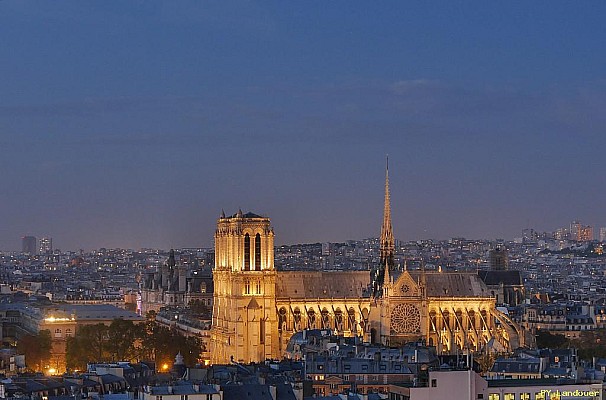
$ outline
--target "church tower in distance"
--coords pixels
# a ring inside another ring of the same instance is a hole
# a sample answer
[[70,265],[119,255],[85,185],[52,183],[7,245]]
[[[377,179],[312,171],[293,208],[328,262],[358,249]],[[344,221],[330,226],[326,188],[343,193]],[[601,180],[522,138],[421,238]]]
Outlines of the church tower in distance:
[[387,157],[386,172],[383,221],[381,230],[380,243],[380,264],[374,268],[371,275],[373,296],[380,298],[385,277],[385,270],[392,271],[394,267],[394,246],[395,248],[391,219],[390,197],[389,186],[389,172],[388,159]]
[[249,363],[279,358],[278,326],[275,301],[276,281],[276,272],[274,268],[274,234],[268,218],[251,213],[243,214],[241,210],[227,218],[223,212],[218,221],[215,236],[215,267],[213,272],[214,286],[214,300],[211,333],[211,360],[212,364],[236,362]]

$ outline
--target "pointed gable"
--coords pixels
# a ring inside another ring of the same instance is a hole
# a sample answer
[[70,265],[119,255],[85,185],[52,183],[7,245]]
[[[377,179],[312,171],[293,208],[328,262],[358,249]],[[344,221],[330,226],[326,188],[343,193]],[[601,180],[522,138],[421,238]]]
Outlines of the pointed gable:
[[416,281],[410,274],[408,271],[403,271],[399,276],[394,283],[393,287],[392,296],[419,296],[420,292],[419,287]]
[[258,303],[253,296],[247,306],[247,307],[249,310],[252,309],[259,309],[261,308]]

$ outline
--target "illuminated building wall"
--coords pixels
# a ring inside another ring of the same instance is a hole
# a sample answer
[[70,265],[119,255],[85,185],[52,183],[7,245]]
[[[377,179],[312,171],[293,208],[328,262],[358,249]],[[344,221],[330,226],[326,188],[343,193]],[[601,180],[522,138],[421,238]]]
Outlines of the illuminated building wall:
[[[454,354],[463,350],[478,351],[489,346],[498,351],[505,351],[524,345],[524,336],[519,327],[505,315],[496,310],[495,298],[476,273],[452,273],[413,271],[385,271],[385,279],[379,296],[371,298],[370,277],[367,271],[275,271],[273,264],[273,231],[268,218],[239,212],[231,217],[223,216],[218,220],[215,241],[214,297],[210,347],[211,363],[254,362],[282,358],[291,335],[305,329],[329,329],[339,335],[360,337],[364,341],[394,346],[421,339],[436,347],[439,353]],[[258,245],[250,239],[259,236]]]

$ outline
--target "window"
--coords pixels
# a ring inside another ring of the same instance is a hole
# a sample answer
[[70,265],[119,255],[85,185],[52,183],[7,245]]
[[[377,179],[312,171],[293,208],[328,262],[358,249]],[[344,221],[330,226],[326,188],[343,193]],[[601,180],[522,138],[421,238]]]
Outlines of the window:
[[546,392],[536,392],[535,395],[535,400],[546,400],[545,393]]
[[281,307],[278,314],[279,320],[278,330],[284,330],[288,329],[287,324],[287,312],[285,308]]
[[255,270],[260,271],[261,269],[261,240],[260,235],[258,232],[255,237]]
[[520,400],[530,400],[530,393],[521,393],[520,396]]
[[66,337],[71,337],[72,335],[72,330],[69,328],[67,328],[65,334],[66,332]]
[[244,270],[246,271],[250,270],[250,235],[247,233],[244,238]]
[[431,379],[431,387],[437,387],[437,379]]
[[247,279],[245,282],[245,294],[250,294],[250,283]]
[[490,393],[488,399],[489,400],[500,400],[500,394],[498,393]]
[[504,396],[504,400],[515,400],[515,393],[505,393]]
[[315,323],[315,311],[311,309],[310,308],[307,312],[308,322],[308,328],[310,329],[314,329],[316,328]]

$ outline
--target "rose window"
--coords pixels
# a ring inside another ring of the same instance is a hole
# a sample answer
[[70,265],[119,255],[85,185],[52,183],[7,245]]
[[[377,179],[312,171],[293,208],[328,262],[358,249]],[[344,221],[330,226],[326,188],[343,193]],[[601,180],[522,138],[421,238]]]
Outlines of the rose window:
[[391,329],[398,334],[407,333],[415,333],[420,331],[420,313],[418,308],[412,304],[399,304],[394,307],[391,313]]

